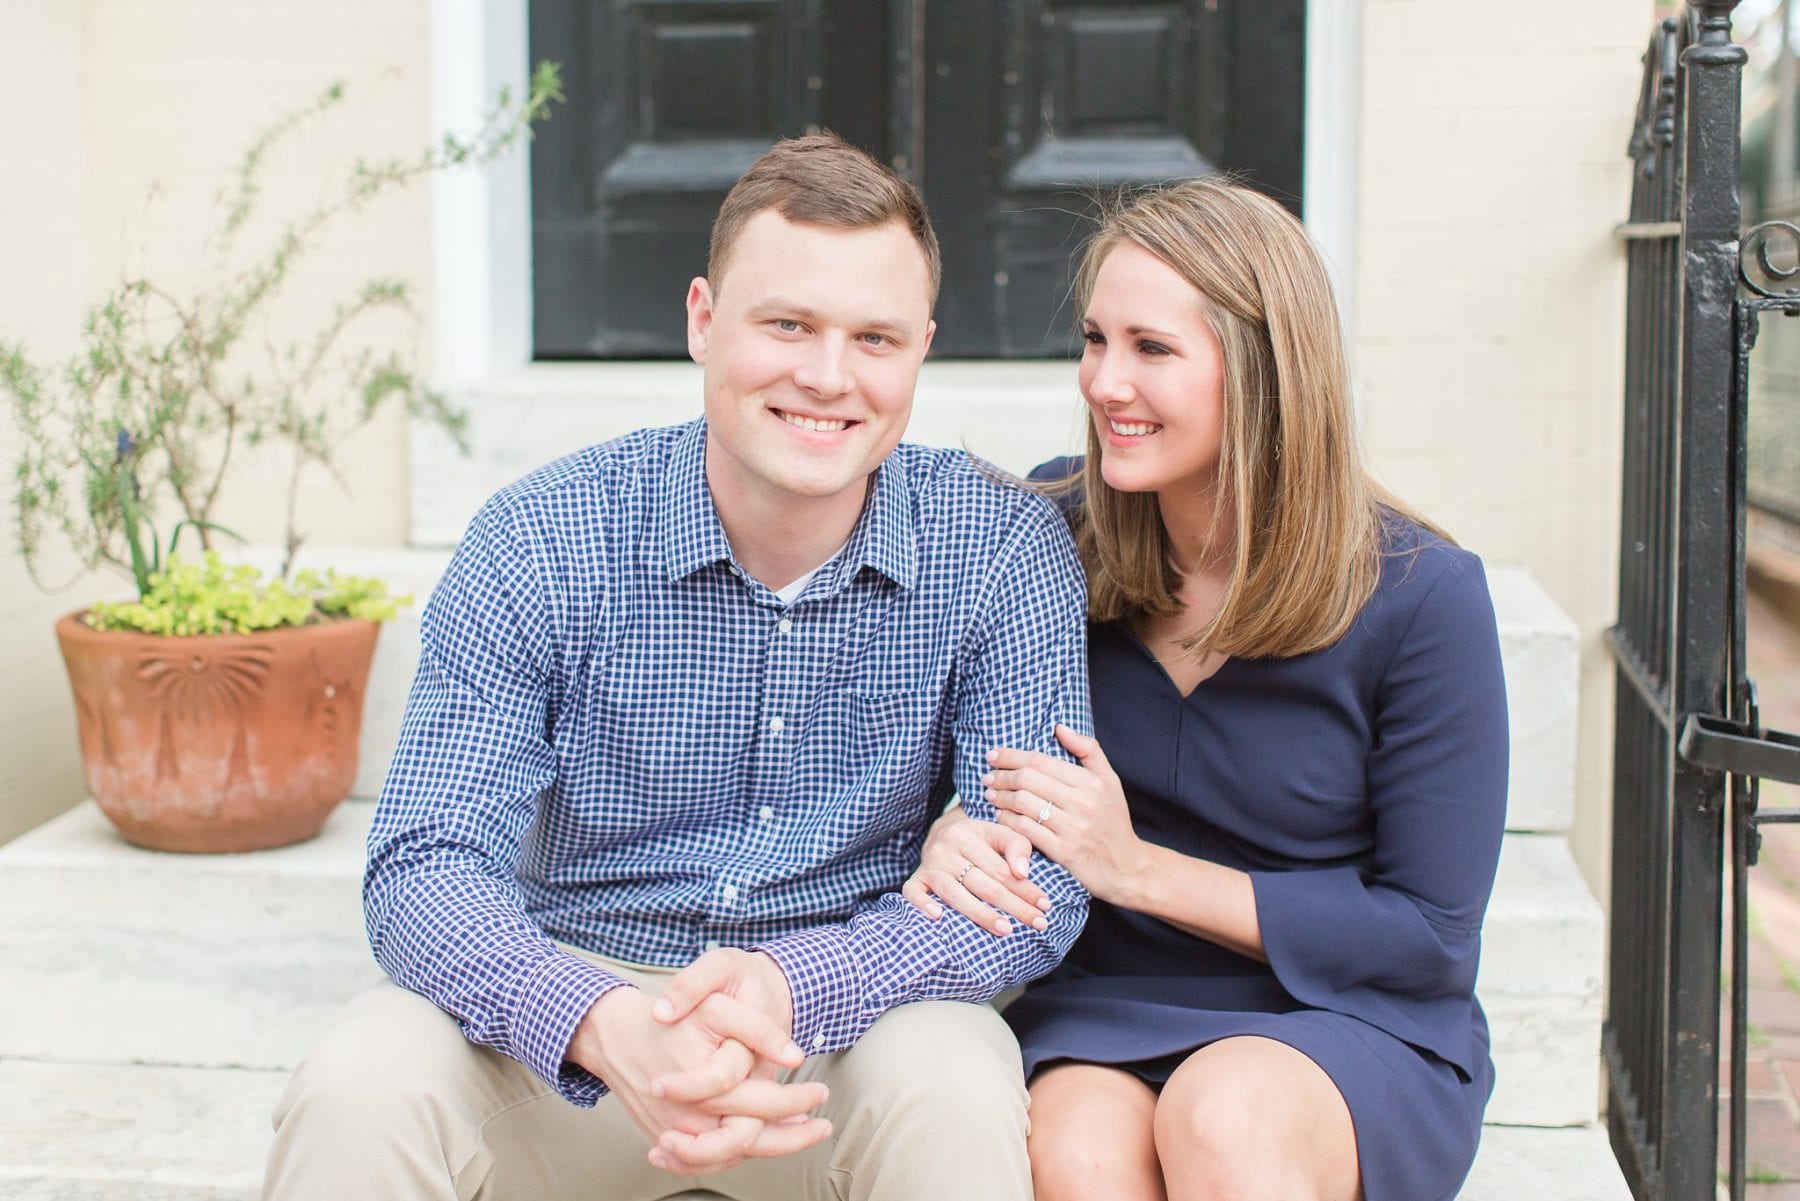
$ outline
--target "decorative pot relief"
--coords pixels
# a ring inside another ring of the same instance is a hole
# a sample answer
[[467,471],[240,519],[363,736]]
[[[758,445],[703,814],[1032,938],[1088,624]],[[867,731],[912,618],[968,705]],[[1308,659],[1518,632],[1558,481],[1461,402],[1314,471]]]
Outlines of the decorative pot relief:
[[220,651],[214,657],[199,651],[176,655],[156,648],[144,648],[139,654],[137,673],[152,698],[162,702],[185,717],[211,717],[223,706],[240,711],[248,702],[260,696],[266,684],[274,651],[268,644],[250,644]]

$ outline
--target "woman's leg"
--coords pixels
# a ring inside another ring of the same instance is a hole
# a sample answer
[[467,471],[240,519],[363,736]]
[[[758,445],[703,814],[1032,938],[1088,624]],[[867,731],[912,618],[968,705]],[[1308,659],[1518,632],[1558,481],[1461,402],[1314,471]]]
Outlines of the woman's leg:
[[1063,1064],[1039,1073],[1031,1086],[1028,1143],[1036,1201],[1166,1201],[1152,1130],[1157,1097],[1151,1088],[1129,1072],[1099,1065]]
[[1303,1053],[1274,1040],[1248,1036],[1226,1039],[1195,1051],[1171,1076],[1154,1107],[1154,1141],[1170,1201],[1258,1201],[1361,1201],[1360,1175],[1353,1123],[1346,1103],[1327,1073]]

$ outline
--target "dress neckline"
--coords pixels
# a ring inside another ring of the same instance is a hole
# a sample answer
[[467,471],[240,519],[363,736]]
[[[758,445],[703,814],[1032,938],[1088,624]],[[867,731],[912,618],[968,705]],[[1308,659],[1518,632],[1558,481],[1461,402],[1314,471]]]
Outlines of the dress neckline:
[[1182,691],[1158,656],[1151,650],[1127,620],[1120,619],[1117,623],[1138,653],[1153,666],[1170,692],[1183,702],[1189,701],[1208,684],[1215,680],[1237,660],[1234,656],[1227,656],[1212,673],[1198,681],[1187,693]]

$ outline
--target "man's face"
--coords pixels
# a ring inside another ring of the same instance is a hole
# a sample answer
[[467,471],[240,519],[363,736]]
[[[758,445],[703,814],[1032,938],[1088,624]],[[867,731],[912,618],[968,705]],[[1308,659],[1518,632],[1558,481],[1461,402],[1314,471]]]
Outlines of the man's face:
[[744,224],[718,280],[694,279],[687,300],[689,354],[704,367],[705,410],[709,433],[707,476],[717,504],[783,505],[798,500],[838,499],[860,508],[867,478],[898,443],[908,420],[918,372],[933,333],[927,263],[914,237],[898,222],[860,231],[791,222],[767,209]]

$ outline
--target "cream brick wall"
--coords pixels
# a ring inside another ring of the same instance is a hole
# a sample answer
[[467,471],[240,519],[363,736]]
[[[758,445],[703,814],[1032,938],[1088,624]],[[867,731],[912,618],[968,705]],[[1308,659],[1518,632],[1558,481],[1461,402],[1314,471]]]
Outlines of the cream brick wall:
[[[346,79],[351,97],[339,118],[275,158],[267,183],[268,211],[321,196],[321,178],[359,155],[382,158],[416,152],[428,139],[426,0],[53,0],[0,0],[0,282],[0,339],[25,341],[36,358],[56,360],[74,345],[83,307],[129,269],[181,281],[195,271],[217,194],[249,139],[278,116],[312,101],[334,77]],[[109,579],[79,581],[60,595],[45,597],[23,572],[8,535],[0,563],[0,679],[0,841],[43,820],[81,797],[73,722],[51,630],[53,616],[117,585]],[[426,283],[428,195],[421,188],[382,203],[323,245],[291,288],[282,315],[318,310],[367,278],[388,274]],[[302,527],[320,542],[403,542],[407,526],[405,421],[396,416],[355,440],[344,459],[354,496],[318,479],[303,495]],[[259,540],[279,535],[280,491],[270,483],[279,461],[253,464],[252,485],[226,500],[220,518]],[[9,470],[19,446],[9,422],[0,421],[0,455]],[[279,341],[305,330],[277,319],[269,331]]]
[[[9,32],[0,47],[0,195],[0,338],[26,337],[44,346],[62,348],[72,332],[49,315],[74,310],[79,290],[79,88],[75,50],[79,26],[75,7],[6,0],[0,4],[0,26]],[[15,553],[0,554],[0,676],[9,683],[0,693],[0,841],[34,825],[80,799],[80,782],[75,760],[72,710],[50,628],[57,612],[74,606],[66,596],[47,596],[34,586]],[[0,460],[9,471],[20,446],[9,422],[0,421]],[[5,543],[10,553],[12,539],[9,507]]]
[[1609,851],[1611,669],[1600,634],[1614,617],[1623,345],[1623,257],[1611,231],[1626,212],[1631,170],[1624,156],[1643,51],[1656,13],[1651,0],[1591,0],[1557,7],[1553,20],[1537,21],[1464,0],[1365,0],[1355,360],[1368,445],[1382,478],[1488,559],[1526,563],[1581,631],[1580,758],[1574,848],[1586,876],[1604,899]]

